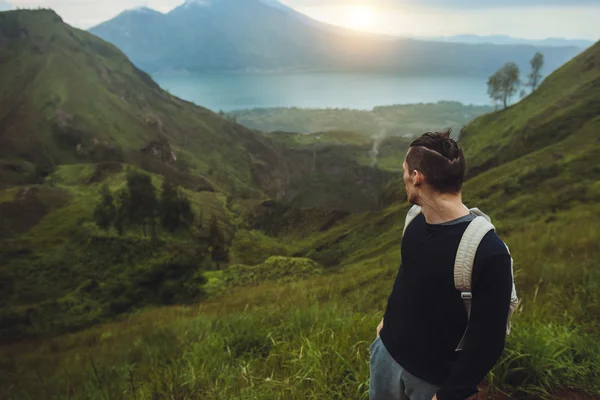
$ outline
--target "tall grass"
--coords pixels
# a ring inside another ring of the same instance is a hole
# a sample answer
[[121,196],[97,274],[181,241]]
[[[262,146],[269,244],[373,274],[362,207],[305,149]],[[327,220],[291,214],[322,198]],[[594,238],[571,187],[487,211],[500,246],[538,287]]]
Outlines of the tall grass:
[[[192,307],[159,308],[128,316],[117,322],[37,344],[26,344],[3,349],[0,384],[0,397],[10,399],[154,399],[158,398],[179,399],[368,399],[368,352],[397,268],[398,251],[391,250],[376,257],[359,261],[331,274],[283,284],[274,282],[237,290],[226,296]],[[535,266],[539,280],[522,279],[518,289],[524,302],[514,318],[514,328],[503,356],[487,379],[488,392],[511,393],[517,397],[550,398],[557,389],[576,390],[600,396],[600,337],[597,325],[600,273],[589,260],[599,254],[592,249],[582,257],[566,260],[551,252],[540,251],[561,236],[565,240],[576,233],[566,224],[552,235],[540,231],[537,240],[522,248],[519,244],[531,233],[526,230],[510,235],[515,259],[527,261],[525,252],[539,251]],[[519,276],[533,266],[519,265]]]

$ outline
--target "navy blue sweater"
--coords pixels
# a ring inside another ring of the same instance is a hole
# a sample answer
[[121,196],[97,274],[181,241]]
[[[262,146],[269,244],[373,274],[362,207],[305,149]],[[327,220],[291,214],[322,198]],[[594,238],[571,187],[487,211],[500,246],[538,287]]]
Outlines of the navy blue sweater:
[[422,213],[408,226],[402,241],[402,262],[384,316],[384,325],[380,334],[383,344],[396,361],[407,371],[423,380],[442,387],[437,394],[438,400],[462,400],[477,392],[476,386],[483,380],[502,354],[505,343],[506,324],[512,288],[512,276],[510,256],[504,244],[493,231],[487,234],[482,241],[476,254],[472,278],[473,297],[471,315],[464,349],[459,352],[455,350],[467,327],[467,314],[459,291],[455,289],[453,273],[458,246],[469,222],[447,225],[437,225],[427,224]]

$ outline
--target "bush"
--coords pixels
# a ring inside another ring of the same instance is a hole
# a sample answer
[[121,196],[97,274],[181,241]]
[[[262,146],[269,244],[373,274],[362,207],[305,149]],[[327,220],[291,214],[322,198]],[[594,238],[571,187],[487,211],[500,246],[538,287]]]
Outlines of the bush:
[[323,268],[319,264],[312,260],[305,258],[295,258],[274,256],[267,259],[264,263],[255,266],[233,265],[226,270],[223,278],[226,283],[231,286],[250,285],[255,285],[267,281],[290,281],[309,276],[319,275],[323,272]]

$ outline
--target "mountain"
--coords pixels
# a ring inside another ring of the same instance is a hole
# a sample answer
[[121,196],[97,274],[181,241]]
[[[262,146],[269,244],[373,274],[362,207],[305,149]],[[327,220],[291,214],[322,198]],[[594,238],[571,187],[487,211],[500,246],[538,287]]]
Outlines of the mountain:
[[[190,244],[178,237],[162,237],[159,246],[140,236],[100,232],[91,225],[89,207],[96,202],[98,185],[88,182],[94,164],[63,165],[49,177],[57,181],[0,190],[0,210],[39,195],[49,207],[49,215],[28,232],[0,243],[0,331],[39,337],[0,346],[0,397],[10,399],[68,397],[76,399],[105,398],[254,398],[259,399],[368,398],[368,346],[373,339],[401,260],[401,240],[407,205],[401,178],[387,186],[383,209],[353,214],[298,208],[276,201],[266,201],[216,194],[209,205],[203,193],[185,192],[207,212],[218,212],[231,236],[232,265],[220,271],[208,264],[197,259],[192,267],[204,277],[203,295],[187,305],[173,305],[172,297],[196,282],[185,277],[173,280],[182,271],[179,254],[188,253]],[[514,106],[476,119],[464,129],[460,142],[467,155],[470,176],[464,187],[465,204],[479,207],[492,217],[498,233],[510,248],[521,305],[513,317],[513,328],[506,342],[506,350],[482,386],[481,397],[597,399],[600,394],[600,246],[600,184],[599,156],[600,44],[596,44],[547,78],[538,90]],[[338,132],[312,135],[282,134],[272,136],[294,148],[327,144],[331,153],[351,141],[357,146],[366,146],[365,136]],[[123,185],[122,176],[116,172],[105,180],[115,189]],[[153,294],[153,302],[131,302],[141,294]],[[72,197],[68,206],[60,206],[64,190]],[[132,311],[116,318],[105,310]],[[67,330],[69,334],[43,338]]]
[[[59,16],[49,11],[30,13],[23,11],[11,11],[0,14],[0,41],[9,44],[0,48],[0,80],[2,91],[0,102],[0,151],[3,156],[21,160],[22,164],[8,163],[3,171],[18,171],[21,165],[33,165],[49,171],[61,164],[113,161],[148,164],[148,169],[163,169],[189,186],[236,187],[259,190],[252,178],[252,166],[246,145],[255,149],[275,163],[279,153],[262,137],[225,120],[208,110],[198,107],[167,94],[145,73],[136,68],[119,50],[87,32],[76,30],[63,23]],[[206,173],[227,156],[239,163],[228,172],[219,167],[224,174],[219,184]],[[168,145],[159,158],[149,155],[163,138]],[[143,16],[151,18],[156,16],[143,11]]]
[[[371,167],[364,149],[372,146],[364,135],[338,131],[307,135],[283,133],[264,136],[164,93],[114,47],[84,32],[68,27],[51,11],[19,11],[0,14],[0,245],[0,399],[63,398],[195,398],[367,398],[369,348],[401,260],[400,241],[408,205],[400,175],[386,176],[381,169]],[[521,302],[504,353],[484,385],[491,397],[504,393],[513,398],[597,398],[600,393],[600,246],[599,122],[600,80],[600,46],[598,42],[547,78],[534,93],[512,107],[477,118],[462,131],[460,142],[468,157],[469,178],[464,187],[465,203],[488,212],[515,260],[515,277]],[[155,240],[138,231],[101,230],[92,218],[102,185],[120,194],[131,171],[146,173],[157,189],[168,175],[182,179],[181,193],[189,198],[199,222],[223,232],[231,263],[218,271],[199,225],[175,235],[160,230]],[[400,161],[406,144],[400,137],[380,143],[382,162]],[[363,213],[313,206],[317,204],[362,205]],[[381,208],[366,204],[380,196]],[[267,196],[272,187],[281,197]]]
[[[243,193],[254,196],[267,195],[279,200],[292,201],[299,181],[305,182],[313,172],[313,150],[286,149],[258,132],[249,130],[210,111],[174,97],[161,90],[149,76],[132,65],[119,50],[91,34],[74,29],[63,23],[59,16],[49,11],[34,13],[14,11],[1,14],[0,41],[9,44],[0,48],[2,96],[0,102],[0,154],[4,166],[0,171],[0,186],[31,181],[38,173],[45,176],[61,164],[114,161],[138,165],[151,172],[169,175],[189,188],[211,188],[219,191]],[[138,9],[122,16],[155,20],[165,16],[145,9]],[[377,204],[376,192],[369,182],[362,188],[372,197],[370,204]],[[370,168],[356,164],[355,172],[360,175]],[[359,200],[351,209],[361,208]]]
[[422,40],[431,40],[443,42],[454,43],[483,44],[512,45],[529,45],[536,46],[559,47],[567,47],[572,46],[584,49],[591,46],[594,42],[590,40],[580,39],[551,38],[541,39],[531,39],[517,38],[506,35],[487,35],[489,36],[463,34],[462,35],[435,37],[418,37]]
[[[55,12],[18,10],[0,13],[0,221],[0,337],[35,336],[79,329],[145,305],[189,301],[203,295],[201,271],[214,268],[205,238],[208,223],[222,231],[230,259],[238,263],[262,262],[271,254],[291,256],[297,253],[254,230],[270,225],[268,215],[284,211],[307,223],[306,232],[325,230],[352,213],[381,209],[379,199],[387,182],[398,177],[400,155],[407,149],[407,141],[390,141],[382,151],[385,167],[374,168],[371,161],[372,139],[351,133],[332,134],[325,132],[319,143],[289,143],[243,127],[230,119],[177,98],[160,89],[146,73],[136,68],[119,49],[87,32],[69,27]],[[146,229],[118,234],[112,228],[104,232],[94,224],[94,210],[103,186],[115,196],[123,193],[133,172],[148,175],[157,192],[166,179],[179,186],[196,215],[187,233],[173,234],[160,228],[156,237],[146,237]],[[134,12],[150,19],[161,16],[142,8]],[[171,287],[194,289],[176,296]],[[282,230],[277,217],[272,231]]]
[[216,71],[270,71],[293,70],[383,71],[412,73],[477,74],[490,74],[509,61],[516,62],[525,69],[534,53],[539,50],[545,54],[547,70],[553,70],[581,51],[576,46],[554,47],[510,45],[504,46],[467,44],[383,38],[334,27],[315,21],[275,1],[245,0],[189,0],[167,14],[159,15],[155,12],[128,11],[89,30],[93,33],[114,44],[125,52],[137,66],[151,73],[163,70]]

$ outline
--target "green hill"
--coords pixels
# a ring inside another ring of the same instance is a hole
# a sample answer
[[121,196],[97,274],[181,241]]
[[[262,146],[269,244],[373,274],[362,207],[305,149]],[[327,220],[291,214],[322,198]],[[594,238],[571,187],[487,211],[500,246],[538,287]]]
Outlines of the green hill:
[[[260,134],[233,123],[209,111],[174,97],[163,91],[143,72],[134,67],[119,50],[88,33],[69,27],[53,11],[14,11],[0,14],[0,40],[9,44],[0,48],[0,82],[2,89],[0,100],[0,186],[15,183],[35,183],[62,164],[114,161],[137,165],[150,172],[168,176],[189,189],[198,190],[215,190],[248,197],[269,197],[287,201],[292,200],[298,184],[303,186],[312,173],[312,153],[300,151],[289,151]],[[334,171],[322,171],[331,175],[340,175]],[[373,185],[367,185],[368,190],[376,190]]]
[[[126,60],[110,74],[124,77],[118,87],[132,87],[154,102],[136,106],[139,97],[115,96],[96,69],[78,76],[88,57],[106,66],[106,44],[91,50],[84,44],[98,39],[62,24],[53,12],[19,12],[1,14],[1,56],[2,102],[0,128],[4,188],[0,190],[0,334],[7,343],[0,348],[0,397],[10,399],[68,398],[87,399],[156,398],[325,399],[368,398],[368,350],[398,268],[403,221],[407,208],[397,164],[407,144],[400,139],[380,143],[376,169],[365,154],[374,144],[362,135],[336,131],[305,135],[289,133],[259,134],[174,98],[142,79]],[[598,115],[582,106],[597,104],[600,44],[595,45],[550,77],[534,94],[512,108],[478,118],[464,129],[461,141],[467,154],[471,177],[465,185],[465,202],[490,214],[514,256],[518,291],[522,299],[504,355],[485,382],[486,393],[498,397],[507,393],[516,398],[594,398],[600,395],[600,272],[596,266],[600,251],[600,186],[598,176]],[[168,174],[185,177],[182,191],[205,222],[215,215],[229,246],[230,267],[218,271],[205,249],[185,232],[172,235],[160,230],[155,242],[135,230],[124,235],[101,231],[91,217],[102,183],[115,192],[126,185],[128,171],[148,171],[157,189]],[[67,85],[58,108],[71,115],[81,141],[62,142],[61,113],[45,103],[55,81]],[[151,108],[163,118],[163,137],[143,125],[138,112]],[[93,159],[96,134],[123,155]],[[189,163],[188,170],[160,156],[171,151]],[[38,42],[48,44],[41,55],[35,47]],[[76,68],[67,69],[68,60],[77,61]],[[87,98],[96,90],[98,103]],[[72,34],[83,42],[75,46]],[[51,70],[53,79],[41,79]],[[38,71],[26,76],[18,71]]]
[[31,163],[37,165],[41,171],[49,172],[57,165],[68,163],[115,161],[143,165],[148,171],[175,176],[189,187],[235,187],[255,192],[260,189],[253,176],[257,164],[276,165],[280,163],[280,151],[265,139],[223,119],[211,112],[171,96],[159,88],[148,75],[134,67],[120,51],[100,39],[62,23],[60,17],[51,11],[14,11],[0,14],[0,40],[8,45],[0,47],[0,86],[2,90],[0,101],[0,147],[3,159],[2,180],[17,179],[16,172],[26,172]]
[[[355,133],[338,133],[336,146],[291,145],[238,125],[214,113],[181,100],[161,90],[146,74],[135,68],[119,50],[88,33],[68,27],[52,10],[0,12],[0,98],[0,275],[1,285],[0,337],[42,336],[85,327],[132,309],[151,304],[187,302],[204,294],[200,286],[195,296],[164,296],[169,290],[161,280],[171,280],[168,285],[184,284],[190,270],[201,272],[216,268],[195,236],[159,231],[157,241],[146,236],[145,228],[120,236],[115,231],[103,232],[94,224],[92,216],[103,184],[115,195],[127,185],[127,175],[133,171],[150,174],[157,190],[166,178],[181,187],[198,218],[192,235],[203,235],[213,217],[217,219],[229,247],[231,263],[258,265],[272,255],[287,256],[300,255],[298,247],[260,233],[257,229],[285,230],[277,218],[303,219],[305,235],[332,224],[352,212],[380,209],[379,198],[387,182],[397,177],[399,168],[375,169],[370,160],[372,143],[354,144]],[[406,148],[406,142],[396,141],[387,145],[388,153],[401,154]],[[167,279],[171,267],[180,272]],[[335,257],[327,257],[329,266],[339,260]]]
[[486,208],[493,208],[498,216],[515,226],[539,219],[551,219],[566,212],[582,213],[594,211],[600,198],[600,182],[598,178],[600,171],[600,113],[600,42],[596,44],[546,79],[536,91],[516,105],[504,110],[478,118],[461,132],[460,140],[468,160],[469,175],[473,177],[468,183],[471,199]]
[[567,139],[582,136],[581,143],[594,143],[594,137],[590,136],[590,132],[598,122],[600,105],[600,70],[600,43],[596,44],[564,65],[555,73],[546,78],[539,88],[516,105],[496,113],[486,115],[477,119],[463,130],[460,137],[469,160],[469,174],[473,176],[483,171],[551,145],[556,145]]

